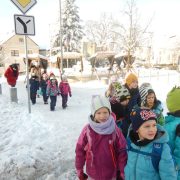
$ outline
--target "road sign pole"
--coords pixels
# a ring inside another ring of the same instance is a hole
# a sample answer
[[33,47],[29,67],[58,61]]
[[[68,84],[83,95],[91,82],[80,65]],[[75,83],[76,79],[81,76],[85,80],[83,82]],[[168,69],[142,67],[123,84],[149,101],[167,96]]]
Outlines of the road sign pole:
[[25,60],[26,64],[26,72],[27,86],[28,101],[28,107],[29,113],[31,113],[31,109],[30,98],[30,93],[29,78],[29,66],[27,52],[27,37],[25,34],[24,38],[25,46],[25,52],[26,62]]
[[[33,31],[28,32],[28,24],[34,22],[34,17],[30,16],[24,16],[16,15],[14,16],[15,22],[15,30],[16,34],[19,34],[24,35],[25,50],[26,62],[26,73],[27,85],[28,103],[28,109],[30,114],[31,112],[30,95],[29,78],[29,67],[27,51],[27,35],[35,35],[35,29],[34,27]],[[18,8],[23,14],[26,14],[27,11],[38,2],[35,0],[17,0],[11,0]],[[17,28],[16,27],[16,23],[20,23],[20,27],[23,28],[23,31],[21,31]],[[26,19],[27,18],[29,19]]]

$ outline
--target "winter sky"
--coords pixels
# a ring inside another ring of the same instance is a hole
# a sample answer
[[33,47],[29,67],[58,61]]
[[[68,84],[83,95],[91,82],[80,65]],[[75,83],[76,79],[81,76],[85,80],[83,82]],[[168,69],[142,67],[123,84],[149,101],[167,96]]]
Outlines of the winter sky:
[[[180,6],[180,0],[137,0],[137,6],[142,18],[142,22],[145,20],[149,19],[154,15],[152,26],[153,24],[153,30],[162,35],[168,34],[168,36],[175,35],[180,31],[180,27],[176,21],[180,14],[179,8]],[[35,23],[36,35],[32,37],[39,46],[44,48],[49,47],[50,27],[51,24],[55,23],[59,15],[58,11],[59,9],[59,0],[37,0],[37,4],[32,7],[25,15],[30,15],[35,17]],[[97,20],[103,12],[112,13],[116,18],[120,15],[117,14],[123,9],[126,0],[76,0],[76,4],[79,8],[79,13],[80,17],[83,21],[90,20]],[[4,34],[13,30],[14,30],[14,14],[22,14],[14,4],[9,0],[0,1],[0,21],[1,25],[0,32],[0,40]]]

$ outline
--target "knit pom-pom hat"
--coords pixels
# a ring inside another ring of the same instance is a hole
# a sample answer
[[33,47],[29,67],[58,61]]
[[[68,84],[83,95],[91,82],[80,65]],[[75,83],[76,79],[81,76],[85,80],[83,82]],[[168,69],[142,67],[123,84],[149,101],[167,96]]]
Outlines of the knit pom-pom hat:
[[133,109],[130,115],[130,117],[132,124],[132,128],[135,133],[140,127],[143,123],[149,120],[153,120],[157,121],[157,117],[155,113],[152,110],[144,108],[136,108],[138,109]]

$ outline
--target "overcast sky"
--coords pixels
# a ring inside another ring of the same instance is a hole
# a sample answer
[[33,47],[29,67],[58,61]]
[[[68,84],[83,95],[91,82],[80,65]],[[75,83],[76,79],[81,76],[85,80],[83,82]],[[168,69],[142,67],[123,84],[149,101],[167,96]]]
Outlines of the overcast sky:
[[[146,20],[154,15],[153,24],[154,31],[158,32],[161,34],[175,34],[180,31],[178,19],[180,15],[179,6],[180,8],[180,0],[137,0],[137,6],[141,14],[142,18],[147,19]],[[25,15],[30,15],[35,17],[35,28],[36,34],[33,38],[40,47],[49,47],[50,25],[54,23],[58,17],[59,0],[37,0],[37,4],[32,7]],[[97,20],[102,12],[110,12],[114,15],[118,17],[118,13],[123,9],[126,0],[76,0],[76,4],[79,8],[79,14],[81,19],[85,21],[86,20],[95,19]],[[2,0],[0,3],[0,21],[1,25],[0,32],[0,39],[2,39],[2,35],[6,32],[11,32],[14,28],[14,14],[22,14],[16,6],[9,0]]]

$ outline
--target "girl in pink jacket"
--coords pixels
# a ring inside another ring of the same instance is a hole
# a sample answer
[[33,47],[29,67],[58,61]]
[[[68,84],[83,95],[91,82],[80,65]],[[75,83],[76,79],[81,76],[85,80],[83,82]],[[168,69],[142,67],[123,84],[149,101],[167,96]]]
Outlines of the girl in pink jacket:
[[62,80],[59,85],[60,93],[61,91],[62,101],[62,108],[65,109],[67,107],[68,95],[71,97],[72,96],[71,91],[71,89],[66,76],[64,75],[62,75]]
[[[127,158],[126,147],[126,143],[125,139],[120,130],[116,125],[113,117],[111,114],[111,107],[109,102],[106,97],[99,96],[95,96],[92,98],[91,109],[91,114],[89,118],[89,123],[83,129],[81,133],[77,142],[76,149],[75,165],[77,173],[79,180],[91,179],[92,180],[124,180],[124,168],[126,164]],[[84,172],[84,167],[86,163],[86,175]]]

